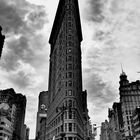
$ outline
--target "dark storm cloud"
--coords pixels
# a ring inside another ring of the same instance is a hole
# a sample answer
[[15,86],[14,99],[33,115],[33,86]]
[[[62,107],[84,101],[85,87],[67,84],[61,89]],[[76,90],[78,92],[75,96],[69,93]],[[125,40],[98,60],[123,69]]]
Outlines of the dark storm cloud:
[[104,20],[103,11],[104,5],[103,0],[89,0],[88,3],[89,5],[87,11],[86,18],[91,21],[98,22],[98,23],[102,22],[103,18]]
[[[47,15],[43,6],[39,6],[31,4],[24,0],[15,0],[11,1],[11,0],[8,1],[0,0],[0,24],[3,27],[5,34],[9,36],[7,36],[4,48],[5,50],[3,51],[2,58],[0,65],[1,69],[8,72],[12,72],[17,70],[20,66],[19,61],[28,64],[32,67],[37,68],[39,63],[41,67],[41,62],[46,58],[42,56],[44,55],[45,44],[42,35],[37,32],[44,28],[44,24],[48,22],[47,19]],[[19,88],[23,86],[27,87],[28,86],[30,82],[30,78],[27,78],[24,74],[24,70],[22,73],[22,71],[19,73],[15,73],[18,75],[13,77],[8,77],[11,82],[13,81],[14,84],[19,86]],[[30,75],[27,76],[30,77]]]

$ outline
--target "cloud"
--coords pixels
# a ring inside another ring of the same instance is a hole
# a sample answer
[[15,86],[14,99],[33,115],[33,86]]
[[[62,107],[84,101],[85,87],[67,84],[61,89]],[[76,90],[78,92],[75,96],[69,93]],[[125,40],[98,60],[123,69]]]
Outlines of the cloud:
[[18,13],[18,11],[16,11],[16,9],[8,4],[7,3],[6,1],[2,0],[0,0],[0,24],[4,29],[5,30],[9,32],[17,32],[22,25],[23,27],[23,23],[24,24],[22,19],[21,18]]
[[103,13],[104,5],[104,1],[102,0],[88,0],[87,3],[87,7],[86,8],[87,10],[86,19],[92,21],[99,23],[103,21],[104,17],[102,13]]
[[[102,105],[110,103],[114,100],[115,100],[115,96],[116,92],[115,93],[112,91],[115,91],[111,85],[109,85],[109,83],[104,82],[102,78],[103,77],[101,77],[97,74],[96,74],[93,72],[89,73],[88,73],[86,78],[84,79],[88,82],[85,83],[85,87],[86,86],[88,90],[89,100],[90,102],[95,101],[93,102],[96,106],[100,107]],[[88,79],[90,80],[87,80]]]
[[[40,6],[32,4],[24,0],[14,0],[8,1],[0,0],[0,24],[3,27],[6,38],[3,52],[0,65],[0,69],[4,71],[7,71],[7,77],[6,77],[9,82],[11,82],[16,85],[15,86],[20,88],[27,87],[32,85],[35,86],[31,81],[36,81],[37,76],[36,76],[40,69],[36,69],[40,64],[40,67],[44,65],[44,61],[46,61],[47,57],[45,57],[47,52],[48,52],[46,39],[44,35],[41,32],[42,29],[43,31],[44,25],[48,23],[47,14],[44,6]],[[27,67],[27,63],[30,67],[35,69],[36,73],[37,74],[25,74],[24,70],[20,69],[21,65],[21,63],[26,65],[23,67]],[[39,81],[42,79],[40,74],[38,74]],[[10,76],[9,73],[13,73]]]

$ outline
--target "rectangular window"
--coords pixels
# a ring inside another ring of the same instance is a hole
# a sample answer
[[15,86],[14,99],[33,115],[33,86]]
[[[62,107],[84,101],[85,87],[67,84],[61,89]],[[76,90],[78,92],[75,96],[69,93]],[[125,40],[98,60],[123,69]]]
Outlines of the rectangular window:
[[72,107],[72,100],[69,100],[69,107]]
[[73,111],[69,110],[69,119],[72,119],[72,112]]
[[61,132],[63,132],[63,125],[61,125]]
[[72,78],[72,72],[68,72],[68,78]]
[[76,119],[76,113],[77,112],[73,111],[73,119]]
[[72,56],[67,56],[66,62],[67,61],[72,61]]
[[68,81],[68,86],[71,87],[72,87],[72,81]]
[[65,122],[65,131],[67,131],[67,124]]
[[69,130],[71,133],[72,129],[72,123],[69,123]]
[[72,52],[72,49],[70,48],[68,48],[66,53],[68,54]]
[[73,95],[72,94],[72,90],[69,90],[68,93],[69,96]]
[[72,70],[72,64],[67,64],[69,65],[65,65],[67,66],[66,69],[68,70]]
[[73,130],[76,131],[76,124],[74,122],[74,126]]
[[65,119],[67,119],[67,111],[65,111]]

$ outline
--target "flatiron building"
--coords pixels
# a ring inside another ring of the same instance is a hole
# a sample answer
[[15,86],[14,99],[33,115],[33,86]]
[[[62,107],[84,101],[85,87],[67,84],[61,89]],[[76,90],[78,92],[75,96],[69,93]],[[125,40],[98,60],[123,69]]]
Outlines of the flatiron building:
[[51,45],[50,56],[49,79],[48,94],[49,92],[49,103],[47,113],[46,140],[57,140],[61,139],[70,140],[78,140],[87,139],[87,128],[89,121],[88,111],[87,106],[87,92],[82,90],[82,80],[81,47],[82,35],[80,18],[78,0],[60,0],[57,11],[49,41],[50,45]]

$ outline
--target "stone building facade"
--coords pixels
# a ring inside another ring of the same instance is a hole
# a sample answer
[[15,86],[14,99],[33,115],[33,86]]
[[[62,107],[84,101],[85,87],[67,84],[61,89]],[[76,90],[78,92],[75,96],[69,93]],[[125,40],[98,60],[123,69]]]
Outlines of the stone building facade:
[[49,82],[49,90],[48,88],[49,96],[49,105],[47,115],[47,121],[46,140],[50,140],[54,139],[58,140],[62,139],[69,140],[80,140],[87,139],[87,129],[86,127],[89,120],[87,105],[87,92],[82,90],[82,78],[81,55],[81,46],[82,36],[80,18],[78,0],[60,0],[59,3],[51,34],[49,42],[51,44],[50,59]]
[[2,129],[2,132],[0,129],[0,137],[7,138],[9,140],[22,140],[23,138],[22,131],[23,133],[24,125],[25,114],[26,104],[26,97],[21,94],[16,94],[14,90],[15,89],[7,89],[5,90],[1,90],[0,93],[0,125]]
[[46,122],[47,112],[49,100],[47,99],[49,99],[48,96],[48,94],[49,96],[48,91],[42,91],[42,93],[41,91],[39,95],[38,108],[37,116],[36,129],[36,139],[43,140],[44,140],[45,136],[46,126]]
[[122,112],[121,107],[121,103],[117,103],[115,102],[112,107],[112,108],[108,110],[109,125],[108,130],[108,135],[109,139],[118,140],[122,140],[122,133],[123,123]]
[[123,73],[120,76],[120,85],[119,89],[120,93],[120,101],[122,110],[123,124],[123,132],[122,139],[125,140],[133,140],[134,136],[133,134],[132,123],[132,114],[135,109],[140,106],[140,81],[132,82],[130,83],[127,78],[127,74],[126,76],[125,72],[121,72]]
[[101,124],[101,129],[100,140],[109,140],[108,135],[109,123],[106,119],[104,123],[103,121]]

